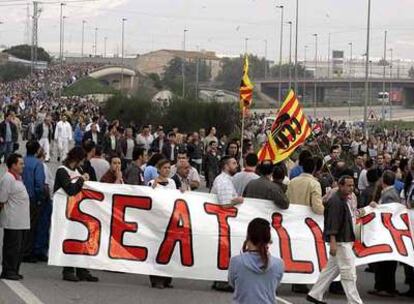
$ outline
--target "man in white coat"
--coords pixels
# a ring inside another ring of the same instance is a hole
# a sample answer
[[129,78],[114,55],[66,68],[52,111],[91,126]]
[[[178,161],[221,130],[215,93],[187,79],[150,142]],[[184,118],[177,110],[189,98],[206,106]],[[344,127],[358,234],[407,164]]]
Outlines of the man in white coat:
[[63,115],[60,121],[57,123],[55,131],[55,140],[57,141],[58,153],[58,160],[59,162],[65,158],[68,152],[69,148],[69,143],[72,139],[72,128],[71,124],[67,121],[67,116]]

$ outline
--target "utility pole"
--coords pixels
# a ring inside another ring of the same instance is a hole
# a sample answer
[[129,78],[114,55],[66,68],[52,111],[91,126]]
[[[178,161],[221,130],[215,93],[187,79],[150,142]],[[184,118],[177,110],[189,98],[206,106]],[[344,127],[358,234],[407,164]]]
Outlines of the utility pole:
[[[186,78],[185,71],[186,61],[185,63],[186,57],[186,53],[185,55],[186,49],[186,33],[189,31],[185,28],[183,32],[183,48],[184,54],[182,60],[182,98],[185,98],[186,90]],[[247,41],[246,44],[247,46]]]
[[349,67],[349,99],[348,103],[349,107],[349,118],[351,121],[351,113],[352,97],[353,99],[352,92],[352,70],[353,51],[353,44],[351,41],[348,45],[350,46],[350,50]]
[[104,54],[103,55],[105,59],[107,56],[107,41],[108,37],[104,37]]
[[385,99],[386,81],[386,69],[387,61],[386,63],[387,47],[387,30],[385,30],[384,35],[384,48],[383,67],[383,85],[382,104],[382,118],[385,122],[386,117],[385,112]]
[[308,47],[306,44],[304,47],[304,69],[303,86],[302,100],[303,104],[305,102],[306,88],[306,72],[307,56],[307,51]]
[[31,56],[31,73],[33,73],[37,62],[38,39],[38,20],[40,11],[38,5],[39,3],[36,1],[33,2],[33,6],[32,35]]
[[296,29],[295,33],[296,37],[295,40],[295,88],[295,94],[297,94],[298,84],[298,39],[299,25],[298,27],[299,21],[299,0],[296,0]]
[[264,78],[267,79],[268,73],[268,66],[267,57],[268,45],[268,41],[266,38],[264,41],[265,45],[264,60]]
[[390,91],[389,96],[390,116],[390,120],[392,120],[392,101],[393,101],[391,97],[392,97],[393,78],[393,49],[391,48],[389,49],[390,53]]
[[[198,54],[197,54],[196,71],[196,99],[198,102],[199,98],[199,80],[200,64],[200,58],[199,54]],[[197,46],[197,52],[199,53],[199,46]]]
[[314,102],[313,100],[314,106],[313,104],[314,110],[314,120],[316,117],[317,97],[317,82],[316,84],[318,73],[317,75],[318,61],[318,34],[313,34],[313,35],[315,38],[315,63],[314,82]]
[[[286,23],[289,25],[290,31],[290,35],[289,52],[289,67],[288,71],[289,79],[289,89],[293,88],[292,87],[292,52],[292,27],[293,23],[290,21]],[[296,94],[296,91],[295,92]]]
[[86,21],[84,20],[82,20],[82,34],[81,49],[81,56],[83,59],[84,55],[84,39],[85,27]]
[[368,112],[367,112],[369,96],[369,69],[370,53],[369,55],[370,47],[370,39],[371,7],[371,0],[368,0],[368,5],[367,26],[367,34],[366,49],[366,53],[365,74],[365,93],[364,114],[364,128],[365,134],[367,137],[368,133]]
[[280,35],[280,43],[279,48],[280,46],[279,55],[279,77],[278,96],[278,106],[280,109],[282,97],[282,74],[283,46],[283,35],[284,15],[284,6],[282,5],[280,6],[275,6],[281,10],[281,16]]
[[327,56],[328,64],[328,79],[330,78],[331,72],[331,56],[330,58],[331,54],[331,33],[328,33],[328,58]]
[[98,34],[98,29],[96,26],[95,31],[95,46],[94,53],[94,57],[97,57],[97,50]]
[[249,38],[245,38],[245,49],[244,52],[246,56],[248,52],[248,44]]
[[121,76],[120,89],[122,93],[123,88],[124,76],[124,61],[125,51],[124,47],[125,39],[125,23],[127,20],[126,18],[122,18],[122,33],[121,50]]
[[25,30],[24,39],[23,43],[29,45],[30,43],[30,18],[31,18],[30,14],[30,10],[29,3],[27,3],[26,10],[26,19]]
[[59,85],[59,97],[61,97],[62,90],[63,74],[63,52],[64,44],[63,46],[64,36],[64,23],[63,8],[65,5],[65,3],[60,3],[60,53],[59,60],[60,58],[59,77],[60,82]]

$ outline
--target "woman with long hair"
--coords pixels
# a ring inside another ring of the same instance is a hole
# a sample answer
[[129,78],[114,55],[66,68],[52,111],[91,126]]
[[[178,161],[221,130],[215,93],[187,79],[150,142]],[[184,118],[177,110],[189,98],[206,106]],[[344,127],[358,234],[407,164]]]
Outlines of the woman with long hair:
[[260,218],[255,218],[249,223],[247,231],[247,236],[243,245],[243,249],[241,254],[231,258],[228,274],[228,279],[229,283],[235,290],[233,296],[233,303],[242,304],[246,303],[265,304],[275,304],[276,290],[280,284],[284,273],[284,265],[281,259],[271,256],[269,252],[269,247],[271,244],[271,229],[270,224],[267,220]]

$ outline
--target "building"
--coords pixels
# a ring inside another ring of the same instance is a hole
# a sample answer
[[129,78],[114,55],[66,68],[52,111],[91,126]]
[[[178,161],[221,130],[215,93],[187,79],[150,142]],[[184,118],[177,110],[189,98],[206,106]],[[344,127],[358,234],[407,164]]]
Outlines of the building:
[[194,62],[197,60],[201,60],[206,62],[210,66],[211,70],[211,77],[212,79],[216,78],[219,73],[221,69],[221,59],[217,56],[215,52],[207,51],[192,51],[172,50],[164,49],[155,51],[141,55],[137,59],[137,64],[136,68],[140,73],[145,74],[149,74],[154,73],[159,75],[163,74],[165,69],[173,58],[179,58],[184,59],[188,62]]

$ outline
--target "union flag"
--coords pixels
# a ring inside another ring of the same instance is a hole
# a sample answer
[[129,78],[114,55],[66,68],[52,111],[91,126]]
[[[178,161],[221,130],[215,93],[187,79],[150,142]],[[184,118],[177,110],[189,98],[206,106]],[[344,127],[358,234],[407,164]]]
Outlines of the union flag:
[[279,111],[275,121],[272,126],[271,131],[268,135],[268,140],[258,153],[258,157],[260,161],[271,160],[275,163],[279,163],[287,158],[300,146],[301,146],[312,133],[312,129],[294,92],[291,89]]
[[249,65],[248,56],[246,55],[244,59],[243,75],[242,78],[240,88],[240,107],[243,111],[246,108],[250,108],[253,100],[253,84],[252,84],[248,75],[249,69]]

